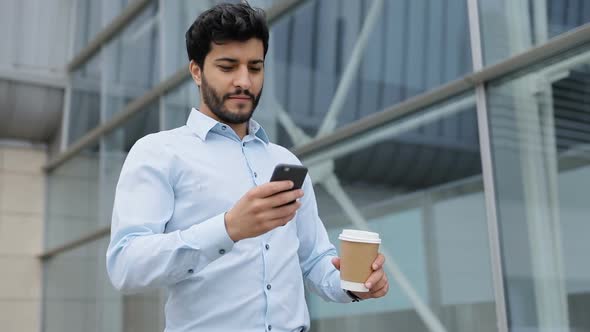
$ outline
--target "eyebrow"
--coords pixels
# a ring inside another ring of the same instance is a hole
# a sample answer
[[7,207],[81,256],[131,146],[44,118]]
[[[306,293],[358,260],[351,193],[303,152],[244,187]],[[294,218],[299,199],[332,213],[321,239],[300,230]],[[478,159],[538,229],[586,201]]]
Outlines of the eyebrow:
[[[236,63],[240,62],[236,59],[232,58],[219,58],[214,61],[216,62],[221,62],[223,61],[232,63]],[[261,59],[256,59],[258,60],[252,60],[247,63],[252,64],[258,64],[263,63],[265,62]]]

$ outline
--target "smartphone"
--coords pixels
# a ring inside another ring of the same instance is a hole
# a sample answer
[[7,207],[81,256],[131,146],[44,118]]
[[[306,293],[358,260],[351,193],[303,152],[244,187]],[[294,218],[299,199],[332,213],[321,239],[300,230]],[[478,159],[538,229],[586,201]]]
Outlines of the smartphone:
[[[306,167],[300,165],[282,164],[278,164],[275,168],[271,177],[270,181],[278,181],[289,180],[293,182],[294,186],[291,190],[297,189],[301,189],[308,171]],[[284,204],[286,205],[291,204],[295,202],[295,201]]]

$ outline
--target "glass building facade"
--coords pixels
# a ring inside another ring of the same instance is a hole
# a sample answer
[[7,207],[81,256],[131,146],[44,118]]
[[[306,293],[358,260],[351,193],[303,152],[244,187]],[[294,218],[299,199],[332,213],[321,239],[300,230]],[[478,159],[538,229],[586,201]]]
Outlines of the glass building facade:
[[[314,332],[369,331],[459,332],[550,331],[590,331],[590,266],[585,258],[590,249],[590,203],[586,192],[590,185],[590,18],[590,3],[584,0],[250,0],[251,5],[266,8],[271,29],[264,93],[254,118],[264,126],[272,140],[294,151],[308,168],[315,185],[320,215],[334,244],[342,228],[370,229],[381,234],[391,288],[387,297],[347,305],[327,303],[311,293],[307,298]],[[105,259],[115,187],[125,157],[136,140],[147,134],[184,125],[191,108],[199,103],[198,90],[188,73],[184,33],[199,13],[219,1],[109,0],[77,0],[72,35],[76,61],[69,68],[63,131],[65,146],[47,165],[47,200],[43,263],[43,331],[163,331],[165,290],[128,296],[115,291],[107,278]]]

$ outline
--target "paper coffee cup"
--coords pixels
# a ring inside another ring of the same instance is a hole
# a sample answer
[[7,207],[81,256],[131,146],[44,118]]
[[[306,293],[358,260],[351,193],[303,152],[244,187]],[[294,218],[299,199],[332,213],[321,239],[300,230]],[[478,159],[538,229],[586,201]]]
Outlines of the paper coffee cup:
[[340,242],[340,259],[341,257],[340,267],[341,287],[347,290],[359,292],[367,292],[370,290],[363,285],[373,271],[372,265],[377,257],[379,247],[381,240],[378,233],[356,230],[344,229],[339,236]]

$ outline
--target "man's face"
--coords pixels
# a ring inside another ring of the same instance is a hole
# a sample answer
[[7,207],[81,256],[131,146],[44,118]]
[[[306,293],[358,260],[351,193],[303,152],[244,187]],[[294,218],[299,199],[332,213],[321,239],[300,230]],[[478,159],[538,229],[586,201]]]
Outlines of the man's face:
[[246,122],[250,119],[259,101],[262,92],[264,77],[264,54],[263,43],[258,39],[253,38],[243,42],[232,41],[221,45],[212,43],[211,51],[206,56],[200,77],[194,78],[201,87],[201,95],[204,103],[214,115],[222,122],[230,124],[238,124]]

